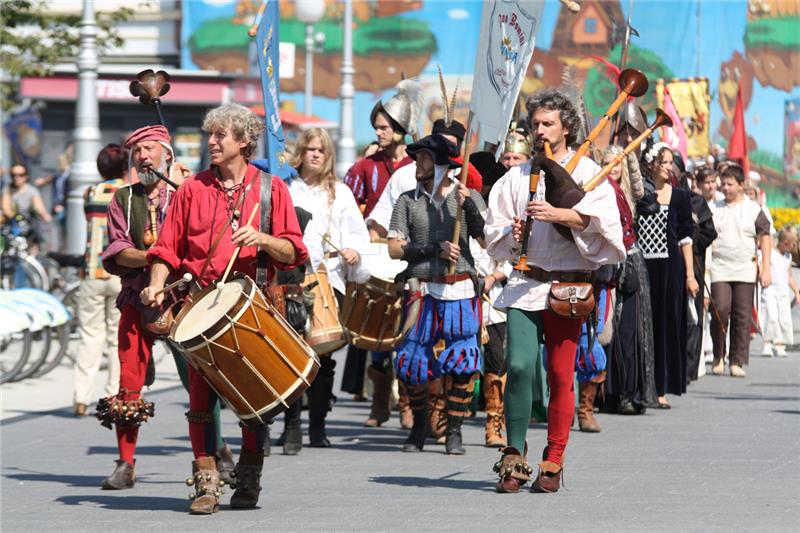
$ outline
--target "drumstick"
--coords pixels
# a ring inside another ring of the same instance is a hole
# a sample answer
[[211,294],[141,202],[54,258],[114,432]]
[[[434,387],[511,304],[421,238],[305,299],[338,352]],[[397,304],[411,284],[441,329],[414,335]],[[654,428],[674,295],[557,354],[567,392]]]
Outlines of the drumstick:
[[[223,287],[233,265],[239,254],[242,244],[239,244],[236,248],[231,258],[221,279],[217,284],[217,288]],[[251,225],[253,221],[257,211],[260,203],[256,202],[250,215],[245,225]]]
[[155,293],[154,297],[169,291],[174,288],[181,284],[185,283],[187,284],[191,282],[193,278],[192,274],[187,272],[183,275],[181,279],[169,284]]
[[341,249],[332,243],[327,235],[323,235],[323,240],[336,251],[336,252],[341,253]]

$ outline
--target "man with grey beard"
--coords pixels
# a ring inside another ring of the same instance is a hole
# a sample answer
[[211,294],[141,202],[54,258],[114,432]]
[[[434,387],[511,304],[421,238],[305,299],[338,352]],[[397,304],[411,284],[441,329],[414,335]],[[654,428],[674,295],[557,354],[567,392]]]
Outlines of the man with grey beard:
[[164,220],[173,190],[157,177],[155,170],[168,176],[171,180],[180,183],[188,169],[178,164],[173,165],[173,155],[168,132],[163,126],[146,126],[135,131],[125,142],[125,148],[129,150],[130,171],[135,169],[140,182],[126,185],[117,189],[108,208],[108,245],[103,254],[103,266],[110,274],[120,276],[122,288],[116,302],[120,312],[118,335],[118,350],[120,365],[120,385],[118,394],[100,400],[96,417],[107,427],[115,426],[119,450],[119,458],[114,472],[102,482],[103,489],[121,489],[132,488],[134,484],[134,457],[139,425],[152,415],[152,404],[141,400],[141,391],[145,383],[155,338],[143,328],[142,317],[143,307],[137,294],[149,283],[149,270],[146,258],[147,249],[155,243]]

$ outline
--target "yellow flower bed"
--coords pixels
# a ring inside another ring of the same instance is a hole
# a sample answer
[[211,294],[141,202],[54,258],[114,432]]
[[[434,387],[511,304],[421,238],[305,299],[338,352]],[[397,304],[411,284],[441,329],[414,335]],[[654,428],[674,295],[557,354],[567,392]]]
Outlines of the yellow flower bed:
[[784,226],[788,224],[800,226],[800,208],[770,208],[770,212],[773,218],[773,223],[776,230],[780,229]]

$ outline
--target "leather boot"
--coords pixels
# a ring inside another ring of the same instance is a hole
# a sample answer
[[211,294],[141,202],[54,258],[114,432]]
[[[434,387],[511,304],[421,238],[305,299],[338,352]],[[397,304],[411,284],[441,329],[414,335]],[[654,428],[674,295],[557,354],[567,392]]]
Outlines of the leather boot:
[[134,472],[135,459],[133,465],[123,460],[116,460],[116,466],[114,472],[108,477],[103,480],[101,486],[105,490],[119,490],[133,488],[135,481],[135,470]]
[[235,474],[235,481],[232,487],[236,489],[231,498],[230,505],[233,508],[255,508],[260,494],[261,488],[260,482],[264,457],[263,453],[255,453],[242,449],[238,464],[236,465]]
[[371,365],[367,370],[367,376],[372,381],[374,390],[370,414],[368,419],[364,423],[364,427],[380,427],[381,424],[389,420],[391,412],[390,402],[391,390],[391,385],[393,377],[391,367],[384,369]]
[[561,485],[562,477],[563,467],[551,461],[543,461],[539,466],[539,471],[535,480],[531,488],[531,492],[542,493],[554,493],[558,491]]
[[216,461],[214,457],[202,457],[192,461],[192,477],[186,479],[187,486],[194,486],[195,492],[189,496],[193,499],[190,509],[190,514],[211,514],[219,511],[219,497],[222,493],[221,487],[225,484],[219,478],[219,474],[217,470]]
[[501,378],[495,374],[487,373],[484,379],[484,392],[486,404],[485,447],[505,448],[507,444],[506,438],[504,434],[505,430],[503,399],[505,376]]
[[398,402],[398,409],[400,420],[400,424],[403,429],[411,429],[413,425],[413,414],[410,406],[410,402],[407,389],[405,385],[402,381],[398,380],[398,391],[399,395]]
[[463,441],[461,431],[461,427],[463,420],[463,416],[451,416],[453,415],[447,417],[447,421],[445,449],[447,454],[452,455],[463,455],[467,452],[463,446]]
[[301,413],[301,400],[298,400],[286,410],[285,419],[285,427],[282,445],[284,455],[297,455],[302,449],[302,438],[301,421],[300,417]]
[[232,481],[232,474],[235,468],[235,464],[232,451],[226,443],[222,448],[218,450],[216,457],[217,469],[219,473],[219,479],[229,485]]
[[447,426],[447,417],[445,412],[446,404],[446,396],[445,392],[449,387],[449,376],[445,376],[429,382],[429,388],[428,409],[430,413],[430,436],[435,439],[437,444],[445,444],[445,433]]
[[409,435],[402,448],[404,452],[422,452],[429,427],[428,415],[426,410],[413,411],[413,425]]
[[578,419],[579,427],[581,432],[597,433],[601,431],[601,427],[595,418],[593,413],[595,396],[597,392],[597,384],[592,382],[581,382],[579,385],[579,396]]
[[307,391],[308,398],[309,430],[309,438],[310,446],[324,448],[332,446],[326,434],[325,421],[328,412],[331,408],[332,393],[334,377],[333,369],[336,363],[329,357],[321,357],[321,367],[316,377]]

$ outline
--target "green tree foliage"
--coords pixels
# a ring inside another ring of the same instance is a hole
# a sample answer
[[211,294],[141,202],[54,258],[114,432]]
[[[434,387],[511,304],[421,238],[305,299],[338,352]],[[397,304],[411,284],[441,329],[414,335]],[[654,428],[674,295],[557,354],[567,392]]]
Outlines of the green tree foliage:
[[[74,58],[78,55],[80,39],[79,32],[80,15],[55,13],[48,9],[48,4],[41,0],[19,0],[7,1],[1,0],[0,5],[0,63],[9,82],[3,83],[0,87],[3,106],[8,109],[13,103],[11,99],[16,89],[17,81],[22,76],[45,76],[50,74],[58,61]],[[132,13],[132,9],[125,8],[109,13],[97,13],[98,34],[97,43],[100,53],[109,48],[122,46],[123,42],[116,31],[115,25],[128,19]]]
[[[642,106],[646,113],[651,114],[656,107],[655,88],[655,83],[658,78],[669,79],[675,77],[670,69],[657,54],[649,50],[640,48],[632,44],[629,47],[626,68],[635,68],[643,72],[650,83],[648,92],[637,100],[638,105]],[[605,67],[598,63],[596,68],[589,70],[585,83],[584,96],[588,112],[594,117],[601,117],[617,94],[617,87],[611,83],[604,73]],[[607,58],[613,65],[619,65],[621,50],[621,45],[617,45],[610,52]]]

